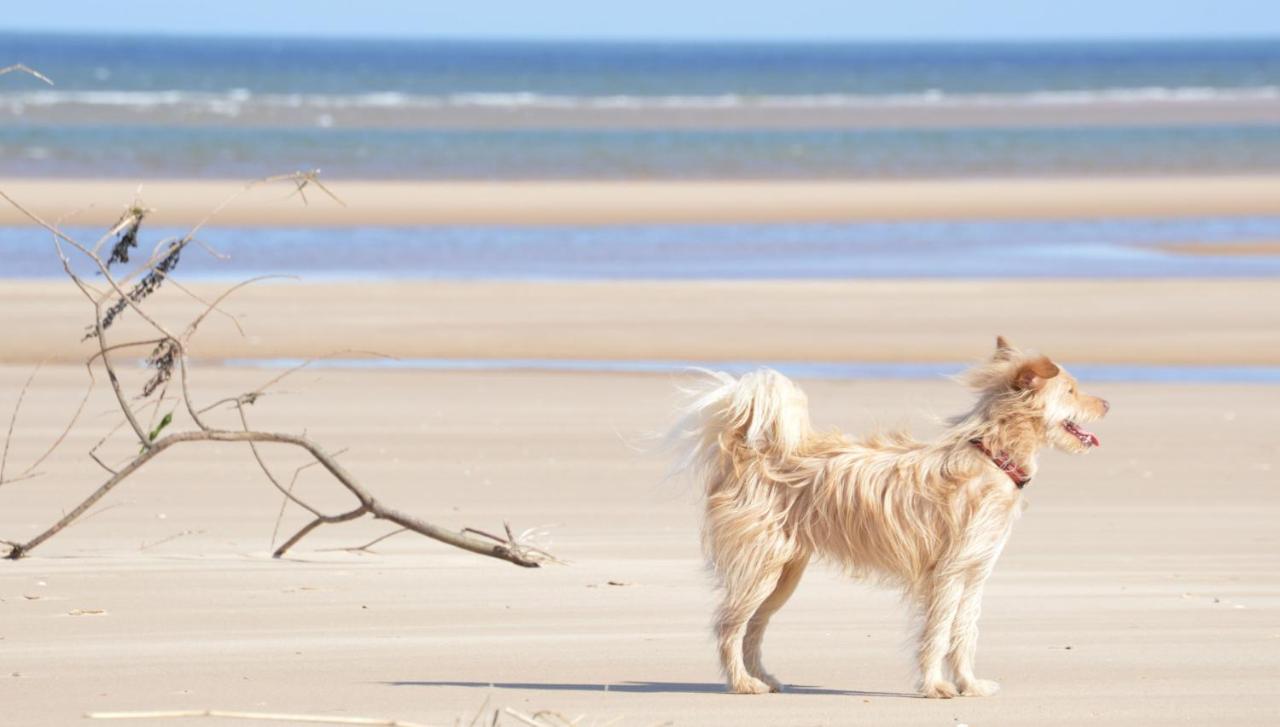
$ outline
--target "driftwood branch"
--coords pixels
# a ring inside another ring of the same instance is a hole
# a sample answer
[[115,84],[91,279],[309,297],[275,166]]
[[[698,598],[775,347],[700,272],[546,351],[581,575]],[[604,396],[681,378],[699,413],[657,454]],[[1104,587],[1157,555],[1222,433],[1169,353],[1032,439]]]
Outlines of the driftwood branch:
[[[94,312],[85,339],[94,339],[97,350],[84,362],[91,382],[69,425],[35,464],[42,462],[63,442],[83,411],[95,384],[94,366],[102,366],[122,418],[87,454],[111,475],[96,489],[44,531],[25,542],[0,540],[8,548],[7,559],[17,560],[83,517],[94,505],[148,463],[174,446],[204,442],[245,443],[262,473],[287,503],[307,511],[312,518],[272,553],[278,559],[316,529],[365,517],[385,520],[410,531],[469,552],[532,568],[557,560],[548,553],[527,543],[528,535],[517,537],[508,526],[506,539],[470,528],[453,531],[384,504],[329,452],[304,435],[253,430],[244,408],[255,403],[270,387],[301,367],[282,372],[257,389],[201,407],[193,399],[187,355],[188,345],[202,323],[213,311],[229,316],[219,307],[233,292],[262,278],[243,281],[207,302],[185,290],[205,306],[177,336],[143,307],[147,298],[170,278],[184,248],[195,239],[196,232],[244,190],[226,200],[184,236],[159,242],[147,261],[120,277],[112,265],[129,263],[130,252],[137,246],[140,227],[149,210],[136,199],[113,227],[93,245],[84,245],[30,211],[0,190],[0,196],[53,236],[54,249],[67,276],[83,294]],[[293,493],[298,473],[309,464],[319,466],[353,497],[354,508],[334,514],[328,514]],[[148,347],[147,366],[154,371],[138,397],[131,399],[126,393],[113,358],[118,352],[135,347]],[[297,470],[286,488],[268,465],[263,445],[281,445],[304,451],[312,461]],[[95,451],[125,425],[136,440],[137,454],[118,467],[108,466]],[[129,310],[156,333],[151,338],[109,343],[112,322]],[[75,273],[68,253],[84,255],[108,286],[99,292]],[[292,182],[298,195],[312,186],[342,202],[318,181],[316,171],[263,179]],[[204,415],[227,405],[236,408],[240,429],[216,427]],[[30,379],[20,393],[0,455],[0,485],[3,479],[13,427]],[[183,411],[191,426],[183,431],[172,418]],[[169,383],[177,375],[176,402],[169,397]],[[147,427],[138,415],[151,409]]]

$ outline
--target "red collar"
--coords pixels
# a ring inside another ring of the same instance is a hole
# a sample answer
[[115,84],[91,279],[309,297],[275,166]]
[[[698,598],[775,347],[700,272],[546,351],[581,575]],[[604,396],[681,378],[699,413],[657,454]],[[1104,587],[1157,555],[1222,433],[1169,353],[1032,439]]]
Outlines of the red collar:
[[978,449],[1011,479],[1020,490],[1032,480],[1028,473],[1009,456],[1003,453],[996,455],[979,439],[974,439],[969,442]]

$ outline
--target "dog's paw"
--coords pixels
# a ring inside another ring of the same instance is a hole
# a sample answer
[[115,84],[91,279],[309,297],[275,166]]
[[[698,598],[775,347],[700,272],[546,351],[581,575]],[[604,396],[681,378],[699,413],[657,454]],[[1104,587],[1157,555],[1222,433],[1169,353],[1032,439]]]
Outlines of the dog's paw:
[[949,699],[958,696],[959,692],[953,683],[943,680],[933,681],[922,686],[921,691],[924,697],[936,699]]
[[747,677],[738,681],[729,683],[729,692],[737,694],[765,694],[775,690],[766,682],[753,677]]
[[991,696],[995,694],[999,691],[1000,687],[999,683],[993,680],[979,679],[974,679],[967,682],[962,682],[958,685],[960,689],[960,695],[968,697],[982,697]]
[[759,678],[767,684],[771,692],[777,693],[785,691],[783,683],[773,676],[769,674],[762,674]]

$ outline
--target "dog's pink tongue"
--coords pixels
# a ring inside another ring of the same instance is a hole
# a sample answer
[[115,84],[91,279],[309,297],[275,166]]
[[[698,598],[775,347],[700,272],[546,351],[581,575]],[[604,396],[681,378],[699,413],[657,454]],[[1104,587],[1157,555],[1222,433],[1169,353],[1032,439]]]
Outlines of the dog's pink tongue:
[[1095,447],[1100,446],[1100,440],[1094,433],[1085,430],[1074,422],[1069,421],[1064,423],[1064,427],[1084,444],[1089,447]]

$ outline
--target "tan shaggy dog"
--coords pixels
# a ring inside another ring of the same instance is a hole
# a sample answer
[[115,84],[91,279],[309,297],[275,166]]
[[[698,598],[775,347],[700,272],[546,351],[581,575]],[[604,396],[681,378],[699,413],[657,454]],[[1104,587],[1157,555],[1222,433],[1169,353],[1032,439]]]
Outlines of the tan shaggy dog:
[[1037,452],[1047,446],[1081,454],[1100,442],[1079,424],[1102,417],[1110,407],[1105,400],[1079,392],[1075,379],[1046,357],[1025,354],[998,337],[994,356],[961,377],[979,396],[971,411],[954,419],[939,440],[921,443],[903,432],[858,439],[813,430],[804,393],[780,373],[764,369],[739,378],[713,373],[709,384],[696,391],[673,435],[683,442],[687,457],[683,462],[705,485],[704,547],[724,595],[714,624],[720,659],[730,692],[743,693],[778,691],[782,686],[762,665],[761,643],[770,618],[790,598],[812,556],[823,558],[858,576],[874,578],[900,587],[922,621],[917,652],[921,692],[929,698],[993,695],[999,685],[974,676],[974,658],[982,590],[1022,508],[1022,487],[1035,473]]

